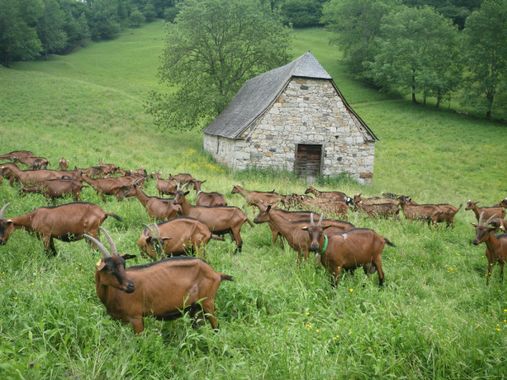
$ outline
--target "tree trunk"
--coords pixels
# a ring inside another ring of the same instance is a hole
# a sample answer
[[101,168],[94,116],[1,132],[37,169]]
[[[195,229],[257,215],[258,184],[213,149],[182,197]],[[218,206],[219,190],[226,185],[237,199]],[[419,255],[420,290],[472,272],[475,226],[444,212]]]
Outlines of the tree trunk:
[[415,92],[416,91],[415,74],[415,69],[412,69],[412,81],[411,85],[412,93],[412,101],[413,103],[417,103]]
[[437,91],[437,97],[436,108],[439,108],[441,101],[442,98],[441,91],[439,88]]
[[488,106],[486,114],[486,118],[491,120],[493,102],[494,100],[494,93],[488,93],[486,97],[488,102]]

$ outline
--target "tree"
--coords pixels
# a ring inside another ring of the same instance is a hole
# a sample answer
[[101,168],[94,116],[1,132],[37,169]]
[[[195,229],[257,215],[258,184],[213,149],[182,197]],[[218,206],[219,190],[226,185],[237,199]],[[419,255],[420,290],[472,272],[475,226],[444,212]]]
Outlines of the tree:
[[93,40],[110,39],[116,37],[120,30],[120,26],[117,11],[117,2],[108,0],[88,0],[89,7],[88,18],[91,36]]
[[452,87],[449,83],[445,83],[446,77],[443,72],[454,64],[455,54],[450,51],[456,47],[457,32],[448,19],[437,13],[430,7],[416,8],[402,6],[397,10],[385,16],[381,26],[380,37],[377,38],[377,52],[372,62],[368,64],[369,73],[380,86],[392,90],[409,91],[413,102],[417,102],[416,97],[417,92],[423,92],[425,97],[432,91],[439,92],[440,99]]
[[141,26],[145,21],[145,18],[143,14],[136,8],[134,8],[131,12],[129,19],[129,26],[133,28],[137,28]]
[[8,66],[14,61],[19,60],[32,59],[38,56],[41,50],[41,43],[37,35],[35,27],[36,21],[42,11],[42,7],[40,2],[36,0],[25,0],[21,1],[15,0],[0,0],[0,61],[3,65]]
[[468,85],[464,90],[473,95],[480,101],[485,102],[486,117],[491,118],[494,102],[500,88],[504,88],[507,76],[507,0],[485,0],[478,11],[474,12],[467,18],[464,31],[465,38],[464,49],[466,56]]
[[163,62],[159,71],[161,81],[169,86],[168,93],[152,93],[148,105],[148,111],[155,116],[155,122],[159,125],[190,129],[207,122],[223,110],[226,105],[246,80],[257,74],[287,62],[289,39],[288,30],[282,26],[281,22],[256,0],[188,0],[182,4],[174,24],[169,24],[166,46],[162,58]]
[[42,52],[46,58],[49,53],[54,53],[62,50],[65,48],[67,41],[67,35],[64,30],[65,20],[65,14],[56,0],[44,0],[43,2],[44,6],[42,14],[37,23],[37,32],[42,45]]
[[337,35],[330,42],[338,47],[344,52],[344,60],[353,74],[365,79],[365,63],[373,60],[376,51],[375,38],[379,36],[381,23],[384,16],[396,6],[397,2],[394,0],[332,0],[324,5],[322,21],[328,29]]
[[306,27],[319,25],[322,14],[322,4],[320,0],[286,0],[282,4],[280,9],[281,13],[286,21],[296,27]]

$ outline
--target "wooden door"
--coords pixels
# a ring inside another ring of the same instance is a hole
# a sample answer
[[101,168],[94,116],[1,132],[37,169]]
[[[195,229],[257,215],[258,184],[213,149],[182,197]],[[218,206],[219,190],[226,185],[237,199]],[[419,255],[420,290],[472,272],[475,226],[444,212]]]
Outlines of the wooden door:
[[322,145],[312,144],[298,144],[296,151],[296,157],[294,166],[294,170],[297,175],[306,178],[310,177],[315,178],[319,176],[321,172]]

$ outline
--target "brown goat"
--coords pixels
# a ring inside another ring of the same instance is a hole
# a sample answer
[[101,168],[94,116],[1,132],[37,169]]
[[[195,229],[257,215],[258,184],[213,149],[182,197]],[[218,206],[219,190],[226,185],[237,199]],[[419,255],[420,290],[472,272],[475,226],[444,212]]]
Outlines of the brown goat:
[[507,198],[505,198],[498,203],[492,206],[493,207],[498,207],[507,208]]
[[402,209],[406,219],[413,220],[419,220],[426,221],[429,225],[436,222],[437,216],[441,211],[437,205],[428,204],[424,204],[420,205],[413,202],[410,197],[402,196],[400,198],[400,205]]
[[182,208],[182,214],[185,216],[194,218],[206,224],[212,233],[219,235],[230,233],[237,246],[236,251],[241,252],[243,242],[241,236],[241,231],[242,225],[247,221],[252,227],[253,225],[248,219],[245,213],[238,208],[230,206],[224,207],[214,207],[192,206],[185,197],[189,192],[178,191],[175,199],[175,203],[180,204]]
[[21,157],[17,158],[13,161],[18,162],[19,162],[28,166],[30,170],[35,170],[46,169],[49,164],[49,162],[46,158],[42,157],[39,157],[31,156],[29,157]]
[[394,247],[395,245],[386,238],[376,233],[374,230],[362,228],[355,228],[342,233],[334,234],[323,233],[330,228],[328,225],[323,225],[319,222],[318,224],[311,223],[311,225],[304,228],[307,232],[311,241],[310,248],[313,252],[321,253],[321,263],[333,276],[334,284],[338,283],[342,270],[353,270],[361,266],[364,268],[365,273],[372,272],[368,269],[372,266],[378,271],[379,285],[382,286],[384,282],[384,275],[381,257],[385,244]]
[[[292,219],[295,221],[290,221],[286,219],[286,215],[283,210],[275,209],[270,205],[267,205],[253,221],[257,224],[267,222],[271,225],[286,239],[288,243],[298,254],[298,261],[300,261],[302,257],[307,258],[310,248],[310,240],[308,234],[303,230],[313,219],[313,213],[310,214],[310,218],[305,218],[303,220]],[[333,221],[333,223],[329,223],[329,233],[340,233],[351,228],[349,223],[343,222]]]
[[398,205],[392,202],[386,203],[366,203],[362,200],[357,201],[359,202],[354,201],[355,205],[356,205],[357,209],[365,213],[370,217],[385,217],[383,218],[393,217],[397,218],[400,210]]
[[190,184],[194,179],[194,178],[191,174],[187,173],[178,173],[180,174],[172,175],[170,174],[168,178],[168,180],[174,180],[178,184],[181,186],[186,184]]
[[211,231],[204,223],[192,218],[177,218],[165,223],[149,225],[145,228],[138,239],[137,243],[142,252],[149,256],[150,258],[155,259],[162,253],[169,255],[184,255],[190,252],[197,252],[205,247],[212,237]]
[[183,256],[167,259],[150,264],[125,268],[125,260],[135,256],[129,255],[119,255],[113,241],[105,229],[101,229],[110,243],[111,253],[107,251],[103,244],[92,236],[84,236],[95,244],[102,254],[102,259],[97,263],[95,277],[97,295],[112,318],[120,320],[125,323],[130,323],[135,333],[139,335],[144,329],[143,317],[148,316],[153,316],[158,319],[171,320],[182,316],[185,311],[189,311],[192,317],[204,315],[209,321],[213,329],[218,329],[218,322],[215,316],[215,308],[214,301],[221,282],[234,280],[231,276],[216,272],[205,261],[195,258]]
[[490,223],[495,219],[495,215],[491,217],[484,223],[484,212],[479,219],[479,224],[472,224],[476,230],[476,236],[473,242],[474,245],[478,245],[482,243],[485,243],[487,247],[485,253],[488,261],[487,272],[487,276],[486,280],[488,285],[491,275],[493,266],[497,263],[500,265],[500,278],[503,283],[503,278],[504,266],[507,260],[507,234],[496,235],[497,225],[490,226]]
[[472,210],[476,217],[477,221],[479,221],[482,214],[484,219],[494,218],[498,218],[503,220],[505,216],[505,212],[504,208],[500,206],[498,207],[476,207],[479,202],[475,202],[471,200],[468,200],[466,205],[465,210]]
[[104,202],[105,200],[105,195],[114,195],[119,201],[125,197],[125,189],[130,187],[135,182],[143,182],[145,178],[141,178],[134,176],[126,176],[114,178],[102,178],[94,179],[84,174],[80,177],[87,183],[92,186]]
[[167,181],[160,178],[160,174],[156,173],[155,175],[157,180],[156,183],[156,187],[159,193],[159,195],[175,195],[178,188],[178,184],[176,180],[167,180]]
[[323,213],[328,214],[335,215],[345,219],[348,218],[348,210],[349,208],[347,204],[335,198],[321,198],[309,198],[302,202],[301,208],[307,210],[317,210]]
[[56,255],[56,251],[53,240],[55,238],[66,242],[75,241],[83,238],[83,234],[88,234],[93,236],[97,236],[100,226],[109,215],[121,221],[121,218],[115,214],[106,212],[96,205],[89,203],[70,203],[54,207],[44,207],[38,208],[31,212],[26,214],[8,219],[3,219],[3,213],[7,205],[4,206],[0,212],[0,245],[6,244],[11,233],[16,229],[22,228],[30,232],[34,232],[42,239],[46,252]]
[[302,208],[305,201],[312,199],[312,197],[295,193],[290,194],[286,195],[282,198],[281,202],[284,208],[288,210],[296,208],[297,209]]
[[194,189],[197,193],[196,206],[219,207],[227,206],[227,203],[223,195],[217,192],[203,192],[201,189],[202,184],[206,182],[206,180],[202,181],[198,180],[193,180],[192,182]]
[[165,199],[154,197],[149,196],[141,190],[138,184],[133,184],[134,193],[136,197],[144,207],[151,218],[158,220],[168,220],[177,216],[177,214],[182,212],[181,206],[174,203],[174,199]]
[[361,193],[354,195],[353,200],[354,205],[356,205],[361,202],[364,205],[384,204],[389,203],[394,205],[398,207],[400,203],[399,199],[395,199],[388,197],[376,197],[364,198]]
[[244,197],[248,205],[255,205],[260,202],[267,204],[275,205],[283,199],[283,196],[278,194],[273,191],[269,192],[253,191],[249,191],[238,185],[234,185],[231,194],[239,194]]
[[327,191],[329,192],[321,191],[317,190],[315,187],[311,186],[305,190],[305,194],[312,194],[316,197],[321,198],[332,199],[349,204],[351,203],[351,198],[344,193],[339,191]]
[[64,158],[62,156],[59,161],[59,169],[62,170],[68,170],[69,165],[68,161]]
[[74,200],[74,201],[78,201],[80,197],[80,192],[84,186],[81,182],[77,180],[68,179],[53,179],[49,180],[45,180],[38,185],[34,187],[23,188],[22,191],[32,193],[40,193],[52,200],[63,197],[67,195],[71,194]]
[[0,155],[0,159],[13,160],[26,157],[33,157],[34,155],[31,151],[23,150],[19,150],[17,151],[12,151],[8,153]]
[[[272,242],[274,245],[279,235],[282,236],[276,224],[269,219],[268,212],[276,213],[281,216],[287,221],[290,222],[309,223],[312,217],[320,218],[320,214],[308,211],[288,211],[272,207],[268,210],[268,205],[261,203],[255,205],[259,208],[259,213],[255,219],[254,222],[258,224],[263,223],[268,223],[270,229],[272,234]],[[330,219],[324,219],[325,222],[338,228],[341,232],[355,227],[353,224],[348,222]],[[281,240],[282,248],[283,246],[283,240]]]
[[81,173],[77,171],[68,171],[46,170],[48,169],[40,170],[21,170],[14,164],[1,164],[0,169],[4,172],[6,171],[10,173],[25,186],[29,186],[36,185],[46,180],[51,179],[78,179]]

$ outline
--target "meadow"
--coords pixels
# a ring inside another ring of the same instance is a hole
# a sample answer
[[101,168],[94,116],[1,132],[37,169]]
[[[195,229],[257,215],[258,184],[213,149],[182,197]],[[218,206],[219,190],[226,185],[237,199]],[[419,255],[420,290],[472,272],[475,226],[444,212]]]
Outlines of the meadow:
[[[243,226],[244,252],[234,255],[234,245],[227,237],[225,242],[212,241],[207,247],[207,261],[217,270],[234,276],[235,281],[221,284],[216,303],[220,330],[214,333],[208,325],[193,330],[189,317],[166,323],[146,317],[144,333],[136,337],[130,327],[111,319],[95,294],[94,273],[98,254],[83,243],[55,243],[59,254],[56,258],[45,256],[40,240],[18,230],[0,250],[0,378],[54,378],[93,379],[145,378],[226,379],[318,379],[381,378],[500,379],[506,377],[507,317],[506,283],[500,283],[496,266],[490,285],[486,287],[484,247],[469,244],[474,237],[472,212],[460,210],[452,230],[405,221],[373,220],[351,212],[350,219],[355,225],[373,228],[396,244],[397,248],[386,248],[383,256],[386,286],[379,290],[376,276],[344,275],[338,287],[331,288],[328,273],[311,260],[298,266],[292,249],[273,246],[267,225]],[[75,53],[38,62],[19,63],[8,69],[0,67],[0,153],[23,148],[49,158],[54,166],[62,155],[78,167],[90,166],[101,160],[129,168],[143,168],[164,173],[189,172],[207,181],[205,189],[225,193],[230,203],[246,209],[252,219],[254,215],[239,196],[229,194],[234,183],[251,189],[302,193],[306,184],[289,173],[248,171],[235,173],[213,162],[202,149],[202,135],[197,131],[183,133],[155,128],[144,110],[147,92],[158,87],[156,72],[164,38],[163,22],[155,22],[137,30],[125,32],[117,40],[95,43]],[[376,146],[374,184],[365,187],[344,179],[323,179],[318,187],[371,195],[386,191],[408,194],[420,202],[463,204],[470,198],[487,205],[507,197],[507,182],[504,165],[507,145],[507,126],[414,104],[363,87],[348,76],[339,61],[340,53],[328,44],[328,32],[316,29],[294,31],[292,56],[296,57],[310,49],[332,76],[351,105],[381,139]],[[90,188],[85,190],[82,197],[124,217],[123,223],[108,218],[105,224],[122,252],[138,253],[136,241],[148,216],[137,200],[102,202]],[[0,206],[9,201],[8,218],[47,204],[39,194],[22,196],[5,182],[0,187]],[[149,194],[155,194],[153,181],[145,186]],[[137,258],[133,263],[144,263],[147,259]]]

